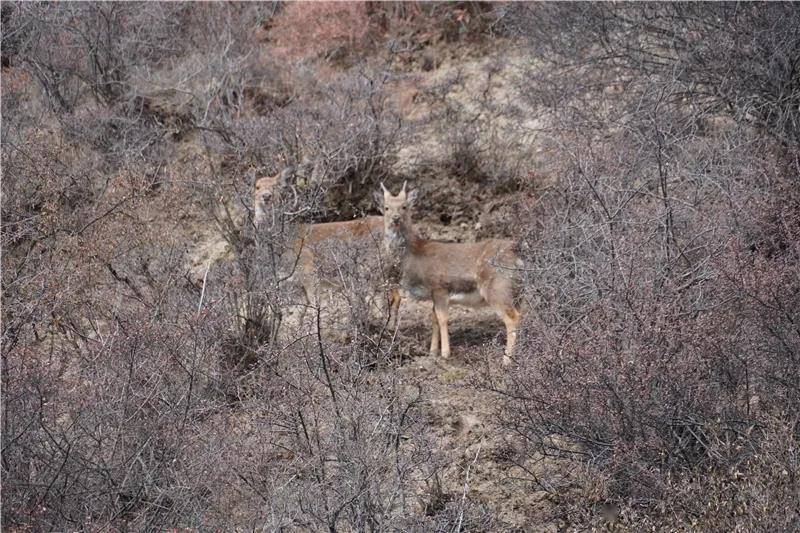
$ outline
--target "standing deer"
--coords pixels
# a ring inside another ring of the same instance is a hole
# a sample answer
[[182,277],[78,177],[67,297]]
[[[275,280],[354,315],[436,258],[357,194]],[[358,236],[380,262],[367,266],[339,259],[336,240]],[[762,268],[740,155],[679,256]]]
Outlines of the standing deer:
[[[306,309],[319,299],[321,288],[341,288],[340,263],[344,254],[354,252],[358,266],[376,272],[382,272],[381,260],[383,232],[383,218],[379,216],[370,216],[347,221],[312,224],[304,224],[299,227],[298,235],[289,247],[290,262],[295,263],[295,278],[302,288],[306,304],[301,311],[300,322],[304,318]],[[267,207],[271,201],[277,200],[294,172],[293,167],[286,167],[279,175],[258,179],[255,184],[254,213],[254,222],[257,226],[267,219]],[[397,289],[391,288],[386,295],[389,307],[389,318],[395,320],[395,326],[399,319],[400,294]],[[376,290],[378,287],[364,288]]]
[[418,190],[406,191],[406,183],[398,195],[393,196],[381,182],[382,191],[376,191],[376,199],[383,208],[384,222],[384,242],[389,258],[399,270],[400,284],[415,299],[433,301],[430,355],[440,355],[444,358],[451,356],[448,329],[448,308],[451,303],[477,308],[491,306],[505,323],[507,334],[507,341],[503,362],[504,367],[511,364],[521,316],[514,303],[516,288],[508,269],[521,268],[522,262],[513,250],[515,244],[512,240],[490,239],[475,243],[449,243],[422,239],[413,231],[409,207],[414,204],[418,196]]

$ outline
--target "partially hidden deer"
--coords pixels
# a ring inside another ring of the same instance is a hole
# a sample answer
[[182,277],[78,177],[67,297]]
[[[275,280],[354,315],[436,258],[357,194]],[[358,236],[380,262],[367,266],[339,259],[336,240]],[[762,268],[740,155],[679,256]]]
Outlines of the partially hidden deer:
[[503,366],[512,363],[521,315],[515,303],[517,289],[512,273],[522,267],[522,262],[514,251],[515,242],[507,239],[489,239],[474,243],[462,243],[442,242],[420,238],[413,229],[410,210],[418,197],[418,190],[406,191],[406,183],[398,195],[394,195],[381,183],[382,191],[376,191],[376,199],[382,207],[384,224],[384,243],[389,261],[393,261],[395,270],[399,276],[399,285],[415,299],[433,301],[430,353],[447,359],[451,353],[448,330],[449,304],[455,304],[477,308],[486,306],[493,308],[505,324],[507,335]]
[[[289,246],[287,262],[294,263],[294,276],[302,288],[306,306],[302,308],[300,318],[301,323],[306,310],[320,300],[321,290],[327,288],[341,288],[340,270],[335,263],[346,258],[339,255],[339,251],[352,251],[356,248],[355,259],[365,264],[360,265],[381,273],[383,246],[383,218],[379,216],[369,216],[346,221],[299,225],[297,236]],[[267,218],[269,202],[276,201],[294,172],[293,167],[287,167],[277,175],[260,179],[255,182],[254,222],[257,228]],[[364,290],[385,291],[389,312],[389,325],[393,319],[395,327],[399,319],[400,294],[397,288],[383,287],[365,287]]]

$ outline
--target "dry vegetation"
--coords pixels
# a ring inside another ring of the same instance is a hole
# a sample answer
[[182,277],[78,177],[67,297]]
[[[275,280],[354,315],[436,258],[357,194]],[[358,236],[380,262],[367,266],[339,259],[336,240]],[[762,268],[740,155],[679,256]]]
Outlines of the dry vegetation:
[[[786,531],[800,529],[800,10],[796,4],[715,4],[253,3],[2,3],[2,524],[5,530],[515,531],[608,530]],[[513,367],[500,368],[504,338],[495,317],[453,312],[454,361],[427,356],[429,307],[404,300],[400,327],[393,329],[376,300],[384,272],[361,268],[364,249],[327,248],[329,274],[340,280],[330,296],[303,307],[291,251],[301,225],[377,214],[371,195],[381,181],[396,189],[405,179],[424,192],[413,218],[426,235],[465,242],[490,237],[515,238],[526,267],[519,272],[523,321]],[[253,185],[289,165],[298,169],[271,199],[262,220],[254,221]]]

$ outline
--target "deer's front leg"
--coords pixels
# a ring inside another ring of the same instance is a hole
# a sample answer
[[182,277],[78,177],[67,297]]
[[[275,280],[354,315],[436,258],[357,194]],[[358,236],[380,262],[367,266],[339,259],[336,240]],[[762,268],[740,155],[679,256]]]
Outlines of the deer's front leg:
[[439,327],[439,334],[441,342],[441,354],[442,358],[446,359],[450,357],[450,351],[448,327],[448,314],[449,294],[445,291],[435,291],[433,294],[435,317]]
[[389,304],[389,324],[391,329],[393,330],[398,328],[400,323],[399,309],[401,301],[401,297],[398,288],[391,288],[388,296]]

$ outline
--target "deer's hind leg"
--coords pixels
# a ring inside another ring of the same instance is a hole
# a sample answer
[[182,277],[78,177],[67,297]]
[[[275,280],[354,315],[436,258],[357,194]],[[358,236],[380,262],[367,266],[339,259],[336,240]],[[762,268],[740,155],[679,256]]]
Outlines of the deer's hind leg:
[[436,313],[435,306],[434,304],[431,309],[431,319],[432,333],[430,346],[430,350],[429,352],[431,356],[438,356],[440,353],[440,330]]
[[505,325],[507,332],[507,341],[502,364],[504,366],[508,366],[512,363],[514,350],[517,340],[519,324],[521,320],[521,314],[515,307],[509,307],[498,311]]
[[503,359],[503,365],[506,366],[510,365],[513,359],[513,355],[517,341],[519,325],[521,321],[521,314],[517,308],[514,301],[514,288],[511,280],[503,276],[498,271],[486,286],[481,288],[481,294],[487,302],[496,312],[503,321],[507,334],[506,346]]
[[298,325],[302,327],[305,321],[307,310],[319,302],[319,296],[315,286],[307,280],[304,279],[301,285],[301,290],[304,302],[301,307],[298,319]]

